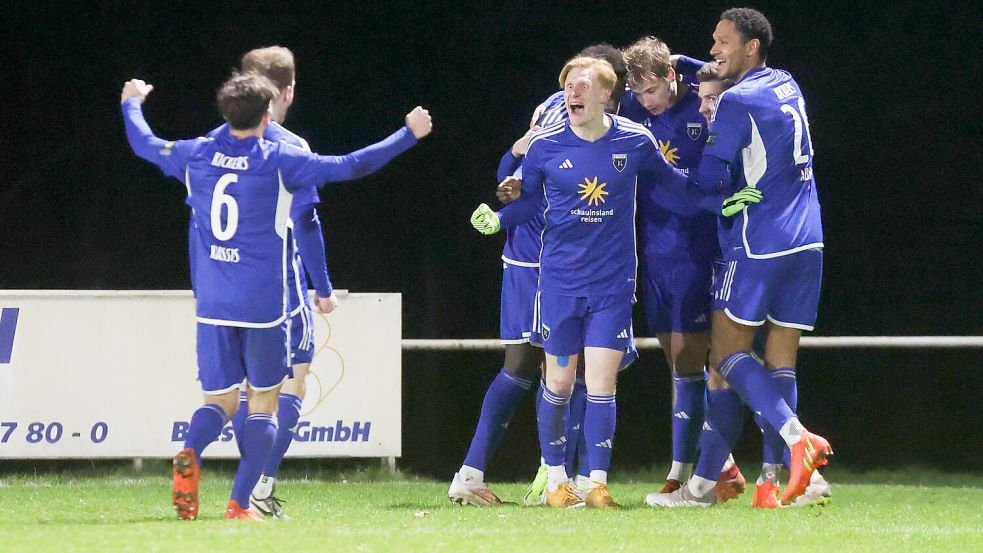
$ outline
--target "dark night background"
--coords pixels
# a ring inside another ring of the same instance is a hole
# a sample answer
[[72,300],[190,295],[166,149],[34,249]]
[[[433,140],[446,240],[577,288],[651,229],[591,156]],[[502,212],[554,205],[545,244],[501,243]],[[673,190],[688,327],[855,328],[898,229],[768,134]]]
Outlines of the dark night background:
[[[144,110],[157,135],[167,138],[195,137],[221,123],[212,96],[245,50],[275,43],[293,48],[298,60],[298,96],[286,124],[322,153],[343,153],[384,138],[417,103],[430,109],[436,127],[432,136],[377,174],[356,183],[329,186],[321,192],[329,265],[334,285],[357,292],[402,292],[404,338],[497,337],[501,238],[484,238],[470,228],[467,217],[478,203],[492,200],[498,158],[522,132],[534,106],[556,89],[556,75],[566,59],[588,44],[604,41],[622,47],[642,36],[655,33],[675,51],[707,59],[718,14],[732,3],[659,2],[527,3],[461,6],[438,3],[319,3],[315,8],[273,3],[157,3],[149,7],[95,2],[6,4],[2,10],[4,123],[0,172],[0,289],[184,289],[189,287],[184,187],[129,152],[117,107],[123,81],[137,76],[156,86]],[[962,3],[872,4],[757,1],[776,31],[768,65],[790,70],[806,95],[826,234],[825,276],[816,335],[983,335],[981,290],[981,107],[978,99],[981,15]],[[983,439],[979,402],[983,389],[979,350],[805,350],[800,359],[800,411],[806,424],[833,440],[838,461],[857,468],[917,462],[967,468]],[[463,458],[485,388],[502,362],[498,353],[405,353],[404,358],[404,468],[447,478]],[[619,387],[619,440],[614,469],[668,461],[669,374],[659,351],[648,351]],[[529,476],[537,458],[531,403],[523,408],[491,469],[492,478]],[[737,459],[751,467],[760,459],[756,432],[749,428]],[[896,457],[883,449],[900,441]]]

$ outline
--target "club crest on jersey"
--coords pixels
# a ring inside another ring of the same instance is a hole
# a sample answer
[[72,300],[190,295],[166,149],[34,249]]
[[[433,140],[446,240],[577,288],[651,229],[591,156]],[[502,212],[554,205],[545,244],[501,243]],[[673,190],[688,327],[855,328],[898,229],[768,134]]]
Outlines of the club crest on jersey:
[[170,156],[175,146],[175,141],[167,141],[163,146],[161,150],[158,151],[161,156]]
[[688,122],[687,125],[687,135],[692,141],[696,141],[700,137],[702,133],[702,124],[698,122]]
[[543,324],[540,326],[542,326],[541,335],[544,341],[548,340],[550,335],[550,329],[547,325]]
[[627,154],[622,153],[620,154],[612,154],[612,161],[615,168],[619,172],[623,172],[627,164]]

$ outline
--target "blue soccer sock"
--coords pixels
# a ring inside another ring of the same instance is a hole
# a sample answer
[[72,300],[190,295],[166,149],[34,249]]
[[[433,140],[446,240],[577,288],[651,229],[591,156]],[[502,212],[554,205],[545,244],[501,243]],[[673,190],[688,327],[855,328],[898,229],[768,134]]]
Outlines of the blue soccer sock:
[[258,481],[261,473],[272,448],[277,432],[277,420],[272,414],[254,413],[247,416],[243,424],[242,446],[243,452],[233,483],[231,499],[236,500],[241,507],[248,508],[250,494]]
[[276,477],[281,463],[292,442],[299,418],[303,400],[294,394],[280,393],[278,399],[277,423],[278,427],[276,437],[270,454],[262,471],[262,475]]
[[705,421],[699,445],[700,455],[693,474],[708,480],[716,481],[721,471],[740,435],[743,424],[743,405],[737,393],[733,389],[709,390]]
[[744,403],[757,413],[775,429],[780,431],[784,425],[790,421],[797,421],[795,414],[783,398],[773,380],[769,371],[746,352],[736,352],[726,357],[721,363],[719,369],[720,373],[740,396]]
[[243,451],[241,443],[242,427],[246,417],[248,416],[248,397],[245,390],[241,390],[239,397],[239,405],[237,410],[231,419],[233,431],[240,457],[242,456]]
[[[761,417],[755,415],[755,421],[762,430],[763,452],[763,464],[779,465],[784,464],[789,467],[790,452],[784,440],[778,432]],[[797,409],[797,388],[795,368],[781,368],[771,371],[770,375],[776,387],[785,401],[794,413]]]
[[503,368],[490,385],[484,397],[478,423],[463,465],[485,472],[488,461],[499,445],[518,405],[532,385],[532,381],[511,374]]
[[590,479],[603,484],[607,484],[607,473],[610,467],[616,424],[617,407],[615,394],[605,395],[596,395],[588,393],[584,425],[584,432],[587,444],[588,456],[590,468]]
[[205,448],[219,436],[226,422],[226,413],[218,404],[209,403],[196,410],[192,416],[184,444],[184,448],[192,448],[199,460]]
[[577,379],[574,386],[569,405],[569,412],[566,425],[567,429],[566,434],[567,442],[565,463],[567,475],[571,475],[575,474],[575,461],[577,461],[580,450],[580,444],[585,416],[586,402],[586,386],[583,380]]
[[577,445],[577,463],[578,461],[577,475],[585,478],[589,478],[590,472],[590,465],[586,440],[586,436],[582,426]]
[[565,422],[568,410],[569,396],[562,396],[553,392],[544,384],[542,388],[542,398],[537,407],[537,416],[539,440],[543,459],[547,466],[564,466],[566,445]]
[[692,464],[696,461],[697,448],[704,419],[704,409],[706,389],[705,379],[703,375],[696,376],[674,377],[673,381],[675,390],[675,403],[673,407],[672,430],[672,460],[679,463]]

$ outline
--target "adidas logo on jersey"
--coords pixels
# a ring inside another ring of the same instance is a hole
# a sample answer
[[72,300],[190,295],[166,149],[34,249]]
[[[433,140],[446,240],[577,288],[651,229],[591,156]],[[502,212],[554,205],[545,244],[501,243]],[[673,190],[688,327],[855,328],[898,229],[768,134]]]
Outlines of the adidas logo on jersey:
[[702,425],[702,430],[708,431],[712,431],[713,429],[709,422],[704,422],[703,427]]
[[612,441],[611,439],[607,439],[599,443],[595,444],[594,443],[595,447],[600,447],[605,448],[612,449]]
[[554,441],[550,442],[550,445],[557,446],[562,445],[566,443],[566,439],[565,436],[561,436],[560,438]]
[[617,338],[621,339],[625,339],[629,338],[627,331],[627,329],[623,329],[617,336]]
[[693,321],[696,323],[703,323],[707,322],[707,318],[706,314],[701,314]]
[[690,420],[690,418],[686,412],[682,411],[678,412],[675,412],[673,415],[674,418],[677,418],[683,420]]
[[568,159],[565,159],[559,166],[559,168],[564,169],[572,169],[574,166],[572,162]]

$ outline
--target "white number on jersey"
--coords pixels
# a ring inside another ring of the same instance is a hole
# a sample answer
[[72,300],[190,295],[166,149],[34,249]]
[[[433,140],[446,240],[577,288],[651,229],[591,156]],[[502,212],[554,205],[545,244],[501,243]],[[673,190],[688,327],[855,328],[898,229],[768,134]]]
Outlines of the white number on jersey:
[[811,140],[811,135],[809,139],[809,153],[802,153],[802,144],[803,126],[808,130],[808,120],[805,114],[804,101],[801,97],[798,100],[798,111],[792,105],[786,104],[781,105],[781,111],[787,113],[792,117],[794,129],[794,133],[793,156],[795,165],[805,164],[809,161],[809,157],[813,154]]
[[[238,174],[230,173],[222,176],[217,182],[213,192],[211,207],[211,227],[215,238],[221,241],[226,241],[232,238],[236,232],[238,224],[238,205],[232,196],[225,194],[226,187],[238,182]],[[221,216],[223,206],[227,207],[226,225],[223,229]]]

